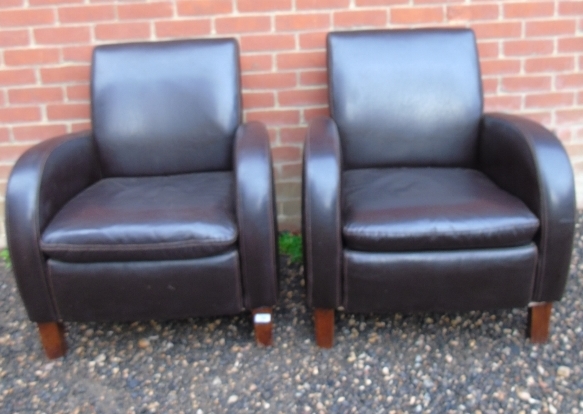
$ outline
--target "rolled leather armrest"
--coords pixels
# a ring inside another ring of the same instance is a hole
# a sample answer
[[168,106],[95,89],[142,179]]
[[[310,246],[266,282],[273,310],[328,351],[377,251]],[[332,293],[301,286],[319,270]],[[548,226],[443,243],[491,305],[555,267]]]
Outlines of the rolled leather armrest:
[[521,199],[540,220],[540,228],[536,238],[539,254],[532,300],[538,302],[558,301],[562,296],[568,275],[573,243],[575,215],[575,195],[573,171],[567,154],[560,142],[552,133],[537,123],[520,117],[500,114],[485,114],[482,121],[479,151],[479,163],[482,170],[500,187]]
[[264,125],[258,122],[250,122],[239,126],[236,135],[235,147],[236,207],[239,230],[239,248],[241,256],[241,269],[246,309],[274,306],[277,298],[277,233],[272,165],[269,138],[267,131]]
[[6,197],[6,221],[7,239],[16,281],[29,317],[32,321],[41,322],[53,321],[58,319],[53,306],[46,272],[45,259],[40,249],[39,243],[42,232],[48,223],[67,201],[99,179],[100,172],[91,132],[85,131],[54,138],[43,142],[27,150],[19,159],[13,168],[8,183]]
[[335,123],[331,118],[321,117],[313,120],[309,125],[304,147],[303,180],[303,222],[305,266],[308,302],[312,306],[318,308],[334,309],[341,305],[341,270],[342,252],[340,199],[341,195],[341,149],[338,131]]

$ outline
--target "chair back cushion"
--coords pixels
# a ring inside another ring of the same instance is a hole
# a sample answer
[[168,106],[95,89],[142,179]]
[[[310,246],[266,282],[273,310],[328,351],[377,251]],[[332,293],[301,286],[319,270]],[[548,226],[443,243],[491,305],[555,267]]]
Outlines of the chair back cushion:
[[422,29],[418,30],[387,30],[331,33],[328,37],[329,96],[331,113],[338,126],[342,144],[344,168],[412,166],[473,166],[476,160],[478,127],[482,111],[482,91],[479,65],[474,34],[470,29]]
[[138,43],[100,46],[94,49],[92,72],[92,120],[95,139],[104,175],[109,176],[144,176],[224,170],[231,169],[234,135],[241,118],[240,80],[237,42],[233,39],[205,39],[165,42]]

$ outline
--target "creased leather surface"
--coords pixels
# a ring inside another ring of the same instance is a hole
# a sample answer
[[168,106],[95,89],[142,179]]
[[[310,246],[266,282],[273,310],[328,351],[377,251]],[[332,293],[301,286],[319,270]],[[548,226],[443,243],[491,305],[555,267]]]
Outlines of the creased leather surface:
[[487,174],[501,187],[519,198],[539,217],[541,228],[536,240],[540,255],[532,301],[552,301],[559,300],[563,293],[567,279],[573,243],[575,212],[575,192],[573,172],[568,156],[560,142],[551,132],[535,122],[515,116],[499,114],[486,114],[483,119],[480,142],[480,164],[483,171]]
[[538,220],[519,199],[500,189],[488,177],[476,170],[456,168],[386,168],[382,169],[362,169],[345,171],[342,176],[343,210],[343,235],[346,246],[351,249],[369,251],[412,251],[486,248],[528,245],[538,229]]
[[243,284],[245,292],[245,304],[248,310],[266,306],[270,307],[276,303],[278,290],[277,249],[277,218],[275,208],[275,197],[269,136],[264,125],[258,122],[250,122],[240,126],[236,134],[235,153],[235,168],[237,204],[237,215],[240,232],[239,246],[241,258],[241,269]]
[[487,249],[440,252],[369,253],[344,250],[344,270],[345,274],[344,291],[344,306],[347,312],[428,311],[473,310],[485,310],[526,306],[530,300],[538,251],[533,243],[524,246],[501,249]]
[[479,123],[482,110],[482,95],[479,64],[473,31],[467,29],[422,29],[418,30],[390,30],[338,32],[328,34],[329,98],[332,118],[336,121],[340,135],[345,169],[398,166],[475,166]]
[[223,253],[236,243],[238,231],[235,214],[233,174],[229,172],[211,172],[155,177],[127,177],[103,179],[74,198],[57,214],[42,235],[41,247],[49,257],[63,261],[76,262],[91,262],[189,259]]
[[101,161],[106,176],[127,176],[171,174],[232,169],[232,154],[234,134],[241,118],[238,46],[234,39],[201,39],[166,42],[153,42],[98,46],[94,51],[92,70],[92,122]]
[[45,271],[45,259],[40,249],[40,235],[48,223],[62,206],[77,194],[98,180],[100,173],[91,133],[88,130],[47,140],[31,148],[22,155],[13,168],[8,183],[6,197],[6,219],[7,239],[14,273],[20,293],[30,319],[37,322],[55,321],[55,313]]
[[240,313],[243,309],[239,269],[239,258],[235,250],[207,258],[173,261],[106,263],[66,263],[53,260],[47,261],[60,319],[68,321],[99,321],[106,320],[125,321],[159,319],[173,319],[197,316],[207,316]]
[[309,126],[304,147],[303,182],[303,230],[305,271],[307,282],[307,298],[310,305],[319,308],[334,308],[341,305],[341,259],[342,249],[340,209],[342,156],[337,128],[333,120],[326,118],[315,118]]

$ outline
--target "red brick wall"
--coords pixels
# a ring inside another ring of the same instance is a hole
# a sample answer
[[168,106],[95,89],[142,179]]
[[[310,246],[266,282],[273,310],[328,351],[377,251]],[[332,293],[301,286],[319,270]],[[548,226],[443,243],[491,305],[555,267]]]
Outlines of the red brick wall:
[[89,127],[88,79],[91,50],[95,44],[143,40],[161,40],[190,37],[236,36],[240,41],[241,51],[244,113],[247,120],[262,120],[269,126],[276,168],[278,204],[281,228],[297,228],[299,224],[301,149],[306,124],[312,117],[327,113],[325,58],[325,35],[327,31],[367,28],[434,26],[471,26],[478,36],[487,109],[520,113],[542,122],[560,136],[569,151],[583,191],[583,1],[409,0],[191,0],[187,1],[35,0],[0,0],[0,193],[4,193],[6,178],[16,158],[33,143],[52,136]]

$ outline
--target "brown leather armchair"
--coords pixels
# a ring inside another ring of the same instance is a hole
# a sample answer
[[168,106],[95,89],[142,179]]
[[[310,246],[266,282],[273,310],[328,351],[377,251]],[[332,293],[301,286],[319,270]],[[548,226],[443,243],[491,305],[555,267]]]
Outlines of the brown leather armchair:
[[316,341],[321,347],[332,347],[335,309],[342,307],[346,312],[447,311],[481,310],[530,306],[530,339],[538,343],[547,339],[552,302],[561,299],[568,273],[573,241],[575,206],[573,175],[569,160],[557,137],[537,123],[519,117],[499,114],[483,114],[482,88],[474,33],[466,29],[438,29],[430,30],[394,30],[330,33],[327,40],[328,56],[330,118],[319,118],[310,123],[304,149],[303,193],[305,256],[308,301],[315,310]]
[[66,135],[40,143],[23,154],[14,167],[7,187],[6,212],[8,243],[18,287],[30,319],[38,324],[44,349],[50,358],[60,357],[66,350],[61,321],[110,321],[163,319],[235,314],[250,309],[255,315],[255,331],[258,343],[271,343],[271,309],[277,297],[276,222],[269,137],[264,126],[256,122],[242,124],[238,46],[234,38],[111,45],[94,48],[91,81],[92,130]]

